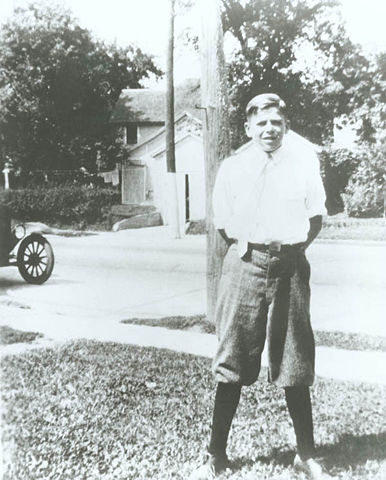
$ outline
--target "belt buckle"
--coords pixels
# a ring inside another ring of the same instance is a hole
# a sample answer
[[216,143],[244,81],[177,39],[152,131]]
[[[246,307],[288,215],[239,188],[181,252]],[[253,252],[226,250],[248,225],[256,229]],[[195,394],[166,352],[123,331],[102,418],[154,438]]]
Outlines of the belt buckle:
[[271,241],[269,245],[269,253],[274,256],[280,253],[282,244],[281,243],[280,241]]

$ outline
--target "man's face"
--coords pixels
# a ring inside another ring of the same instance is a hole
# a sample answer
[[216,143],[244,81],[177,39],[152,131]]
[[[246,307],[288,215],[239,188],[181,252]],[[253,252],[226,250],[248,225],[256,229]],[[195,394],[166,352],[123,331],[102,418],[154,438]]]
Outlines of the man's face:
[[260,146],[265,152],[272,152],[281,146],[284,135],[287,130],[287,124],[285,118],[276,107],[261,110],[250,116],[248,120],[245,124],[245,128],[247,136]]

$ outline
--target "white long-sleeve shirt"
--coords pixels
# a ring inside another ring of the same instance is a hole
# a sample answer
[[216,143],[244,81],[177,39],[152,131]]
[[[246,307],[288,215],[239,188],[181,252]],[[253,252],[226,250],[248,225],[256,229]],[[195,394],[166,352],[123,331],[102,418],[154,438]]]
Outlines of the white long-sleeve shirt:
[[306,241],[309,229],[309,218],[326,213],[325,204],[326,197],[320,174],[318,157],[309,142],[289,133],[284,136],[281,147],[269,155],[256,144],[224,160],[218,172],[213,193],[214,225],[218,229],[224,229],[229,237],[237,240],[239,255],[243,256],[247,249],[247,242],[268,244],[273,241],[278,241],[284,244],[293,244]]

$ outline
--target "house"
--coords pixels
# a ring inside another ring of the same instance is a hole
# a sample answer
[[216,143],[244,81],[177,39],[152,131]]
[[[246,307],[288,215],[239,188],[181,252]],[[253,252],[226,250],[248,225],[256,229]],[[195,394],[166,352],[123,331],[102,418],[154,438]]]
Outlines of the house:
[[[124,141],[130,148],[128,157],[122,166],[122,205],[153,205],[161,215],[164,224],[170,223],[171,209],[166,162],[166,132],[165,128],[166,98],[165,91],[129,89],[122,92],[110,121],[120,127]],[[189,80],[175,90],[175,144],[177,187],[180,224],[184,225],[191,220],[197,220],[205,217],[205,176],[201,111],[195,107],[200,105],[200,89],[198,80]]]

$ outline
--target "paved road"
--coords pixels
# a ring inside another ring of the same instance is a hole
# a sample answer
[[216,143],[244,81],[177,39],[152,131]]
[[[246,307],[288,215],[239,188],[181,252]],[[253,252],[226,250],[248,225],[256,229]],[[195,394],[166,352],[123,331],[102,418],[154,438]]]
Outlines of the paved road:
[[[43,286],[31,286],[22,281],[15,268],[1,268],[0,273],[0,301],[3,306],[11,301],[14,312],[17,306],[29,306],[32,312],[44,311],[55,315],[55,322],[69,315],[84,319],[111,322],[136,316],[155,317],[170,315],[187,315],[205,312],[205,238],[201,236],[190,236],[180,240],[171,240],[165,226],[150,229],[132,230],[71,238],[56,236],[48,236],[55,250],[56,264],[52,278]],[[386,274],[386,243],[319,242],[312,245],[309,250],[309,258],[312,265],[312,315],[314,327],[319,329],[361,332],[386,336],[385,308]]]
[[134,230],[72,238],[56,236],[47,236],[52,244],[55,252],[56,262],[53,275],[47,283],[41,286],[31,286],[22,281],[15,268],[0,269],[0,293],[6,293],[16,302],[36,308],[43,308],[59,314],[75,314],[81,316],[92,316],[115,320],[139,315],[152,317],[173,314],[186,314],[203,313],[205,309],[205,239],[201,237],[190,237],[183,240],[170,240],[167,229]]

